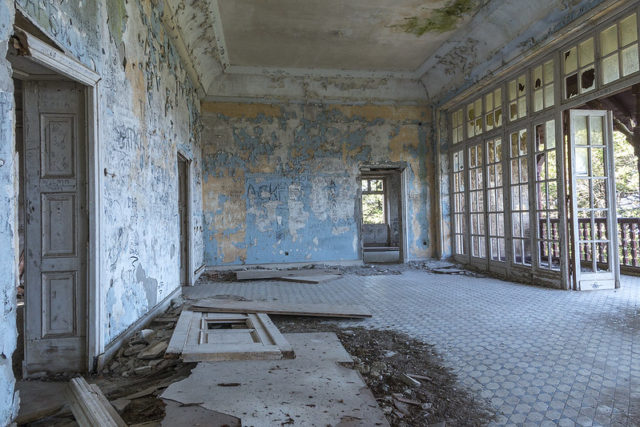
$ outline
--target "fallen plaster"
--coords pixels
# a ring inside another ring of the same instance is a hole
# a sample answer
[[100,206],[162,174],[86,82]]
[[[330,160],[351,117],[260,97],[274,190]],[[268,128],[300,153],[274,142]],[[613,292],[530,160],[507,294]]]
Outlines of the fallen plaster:
[[187,405],[198,404],[204,408],[240,418],[243,425],[268,425],[293,424],[297,426],[355,425],[368,426],[385,426],[389,425],[371,392],[365,384],[357,371],[341,365],[354,363],[334,333],[297,333],[284,335],[294,348],[296,359],[273,361],[249,361],[206,363],[199,363],[189,377],[168,387],[161,397]]

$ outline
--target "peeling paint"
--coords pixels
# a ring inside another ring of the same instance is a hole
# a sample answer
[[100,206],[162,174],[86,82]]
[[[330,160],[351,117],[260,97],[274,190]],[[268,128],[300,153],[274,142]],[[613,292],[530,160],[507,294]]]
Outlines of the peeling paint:
[[432,204],[428,188],[433,182],[433,160],[427,148],[429,133],[422,130],[429,128],[430,110],[420,107],[365,106],[341,105],[332,106],[283,104],[279,105],[203,103],[203,191],[205,231],[205,260],[208,265],[353,260],[358,258],[358,227],[356,217],[359,186],[357,179],[361,165],[399,161],[407,165],[409,224],[409,259],[428,257],[431,253],[432,230],[428,207]]
[[464,15],[472,12],[482,6],[483,2],[471,0],[453,0],[447,6],[429,11],[429,17],[423,18],[416,16],[406,18],[406,22],[400,26],[405,32],[421,36],[428,32],[438,32],[440,33],[454,30]]

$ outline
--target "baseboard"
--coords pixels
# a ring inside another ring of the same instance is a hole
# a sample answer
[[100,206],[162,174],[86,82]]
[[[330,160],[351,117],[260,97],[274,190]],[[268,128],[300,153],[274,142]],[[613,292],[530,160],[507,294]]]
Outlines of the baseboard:
[[131,325],[123,332],[121,333],[115,338],[105,347],[105,351],[97,357],[96,369],[98,371],[102,370],[105,365],[114,355],[125,341],[134,335],[138,331],[142,329],[149,324],[159,314],[165,311],[173,299],[181,295],[183,287],[179,286],[161,302]]
[[348,261],[327,261],[305,262],[279,263],[251,264],[228,265],[206,266],[206,271],[224,271],[244,269],[264,268],[269,269],[301,268],[311,266],[359,266],[363,265],[363,260],[350,260]]

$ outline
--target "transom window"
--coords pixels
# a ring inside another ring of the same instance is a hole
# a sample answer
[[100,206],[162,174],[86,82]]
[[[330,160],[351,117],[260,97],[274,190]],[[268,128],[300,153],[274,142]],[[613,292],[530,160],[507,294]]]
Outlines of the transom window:
[[532,74],[533,100],[533,108],[534,112],[537,112],[554,105],[554,60],[550,60],[534,68]]
[[453,143],[455,144],[462,141],[464,139],[463,132],[464,123],[463,116],[463,111],[464,110],[460,109],[452,114],[452,131]]
[[565,97],[568,99],[595,89],[596,85],[595,60],[594,41],[592,36],[584,41],[564,52],[563,59],[564,59],[565,91]]
[[600,42],[602,77],[603,84],[607,84],[621,78],[639,71],[640,67],[638,53],[638,31],[636,14],[634,13],[602,31],[599,38]]
[[478,99],[471,103],[467,107],[467,137],[471,137],[482,134],[483,129],[483,113],[482,98],[478,98]]
[[512,121],[525,117],[527,114],[527,100],[526,75],[523,74],[517,78],[512,80],[508,84],[509,115],[509,120]]
[[487,131],[500,127],[502,124],[502,88],[498,88],[491,92],[485,95],[485,106],[486,110],[485,121],[485,127]]

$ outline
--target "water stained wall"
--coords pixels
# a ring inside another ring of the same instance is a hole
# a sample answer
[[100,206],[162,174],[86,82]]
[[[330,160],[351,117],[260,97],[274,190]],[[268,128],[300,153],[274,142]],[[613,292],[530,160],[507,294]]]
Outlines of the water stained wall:
[[101,242],[100,290],[103,345],[108,343],[180,286],[179,273],[179,239],[177,154],[179,150],[192,160],[191,189],[192,200],[191,237],[194,269],[202,264],[201,166],[199,104],[195,90],[162,22],[163,4],[146,0],[88,0],[80,2],[46,2],[31,0],[17,0],[18,4],[29,18],[51,35],[54,40],[86,66],[95,70],[102,77],[98,85],[101,200],[100,222]]
[[407,260],[432,256],[434,238],[431,214],[434,169],[432,147],[430,111],[427,107],[365,105],[361,106],[282,104],[202,103],[203,137],[203,180],[204,256],[206,265],[258,264],[263,263],[338,261],[359,260],[359,234],[357,216],[359,212],[359,167],[365,164],[406,164],[406,190],[408,247]]

